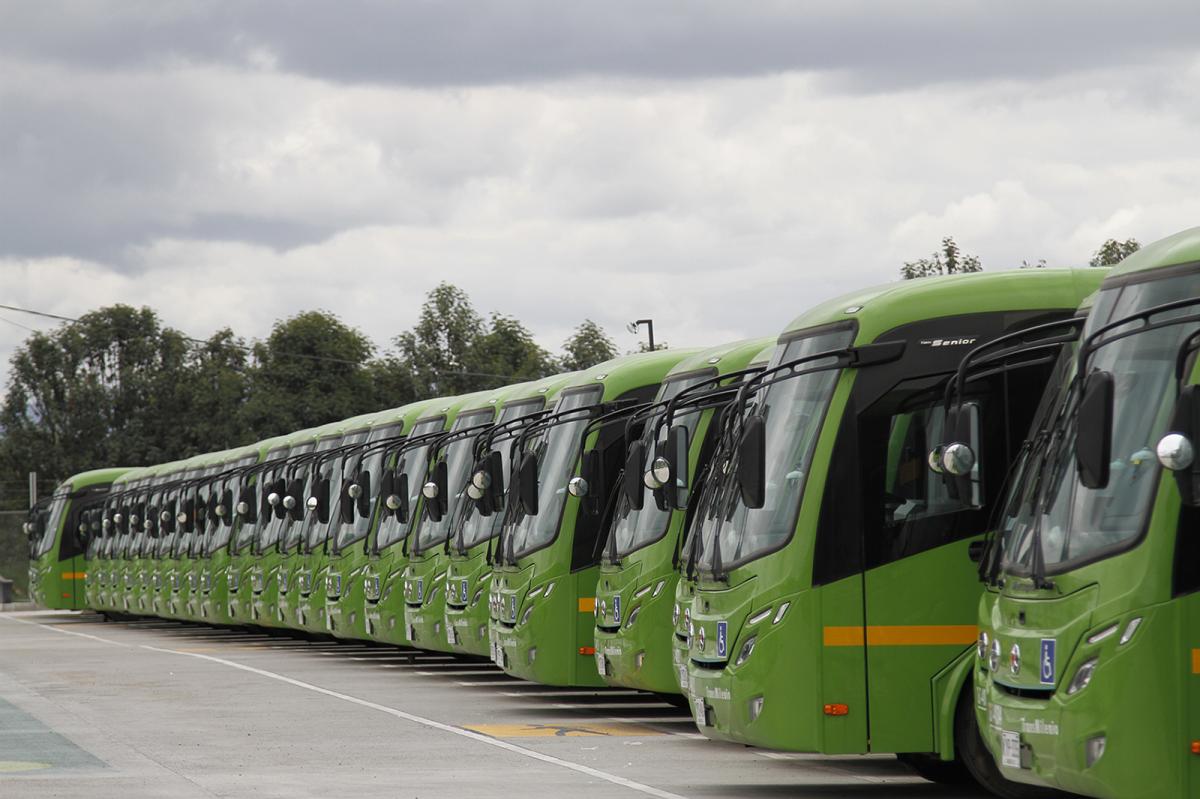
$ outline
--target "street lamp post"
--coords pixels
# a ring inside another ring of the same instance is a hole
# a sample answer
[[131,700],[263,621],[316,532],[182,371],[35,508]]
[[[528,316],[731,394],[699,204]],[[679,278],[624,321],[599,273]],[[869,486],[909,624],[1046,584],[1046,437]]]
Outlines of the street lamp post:
[[648,336],[649,351],[655,351],[654,334],[654,325],[652,319],[640,319],[627,325],[627,330],[631,333],[636,334],[642,325],[647,326]]

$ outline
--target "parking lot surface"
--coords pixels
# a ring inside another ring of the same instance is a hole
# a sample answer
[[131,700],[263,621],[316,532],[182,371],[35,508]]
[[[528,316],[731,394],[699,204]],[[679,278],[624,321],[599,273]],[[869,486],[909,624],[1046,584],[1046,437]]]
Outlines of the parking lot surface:
[[838,757],[770,752],[705,740],[685,712],[649,695],[629,691],[551,688],[511,679],[487,662],[396,648],[289,637],[152,620],[111,622],[94,615],[28,612],[0,614],[0,797],[267,797],[572,797],[979,797],[981,793],[924,782],[890,756]]

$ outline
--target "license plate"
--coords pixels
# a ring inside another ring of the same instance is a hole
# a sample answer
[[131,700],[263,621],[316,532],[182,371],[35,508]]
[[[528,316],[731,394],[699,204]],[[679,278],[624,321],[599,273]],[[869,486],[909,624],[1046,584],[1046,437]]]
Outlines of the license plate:
[[456,632],[455,628],[451,626],[447,626],[447,640],[450,645],[455,645],[458,643],[456,637]]
[[601,652],[597,652],[595,656],[598,672],[601,677],[606,676],[606,664],[605,655]]
[[695,698],[693,701],[693,705],[694,715],[697,726],[701,727],[706,726],[706,716],[704,702],[703,698]]
[[1020,745],[1020,735],[1016,732],[1009,732],[1005,731],[1001,733],[1002,739],[1002,765],[1006,767],[1021,768]]
[[685,691],[688,689],[689,681],[688,670],[686,665],[681,665],[678,667],[679,673],[679,678],[681,689]]
[[406,626],[406,636],[408,641],[411,642],[415,640],[415,628],[411,623]]

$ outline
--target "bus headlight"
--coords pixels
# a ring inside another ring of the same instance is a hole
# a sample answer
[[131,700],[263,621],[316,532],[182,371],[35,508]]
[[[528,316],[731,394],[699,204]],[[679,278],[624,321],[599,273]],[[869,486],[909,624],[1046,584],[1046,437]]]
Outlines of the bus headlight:
[[977,655],[980,660],[984,660],[987,656],[988,653],[990,640],[989,635],[986,631],[981,631],[978,638],[977,645]]
[[995,672],[998,670],[999,663],[1001,652],[1001,645],[998,638],[992,641],[991,650],[989,654],[988,666],[990,671]]
[[746,662],[753,652],[756,642],[756,636],[752,636],[745,641],[735,661],[734,665],[739,666]]
[[678,604],[673,605],[672,618],[672,623],[677,626],[679,621],[680,613],[680,608]]
[[1077,693],[1085,688],[1089,685],[1098,662],[1098,658],[1091,658],[1080,665],[1070,683],[1067,692],[1069,696]]

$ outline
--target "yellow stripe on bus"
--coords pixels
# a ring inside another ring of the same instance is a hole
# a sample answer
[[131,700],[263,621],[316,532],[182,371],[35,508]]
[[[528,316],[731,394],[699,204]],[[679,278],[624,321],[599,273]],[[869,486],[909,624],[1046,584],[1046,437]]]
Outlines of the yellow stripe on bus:
[[1200,674],[1200,649],[1192,649],[1192,674]]
[[62,579],[67,580],[81,580],[86,578],[86,572],[68,572],[62,574]]
[[[873,625],[865,628],[865,643],[869,646],[912,646],[967,645],[975,642],[978,632],[976,625]],[[823,631],[824,645],[828,647],[851,646],[860,646],[864,644],[864,628],[860,626],[826,626]]]
[[594,597],[583,597],[578,600],[578,610],[582,613],[589,613],[594,612],[596,603]]

